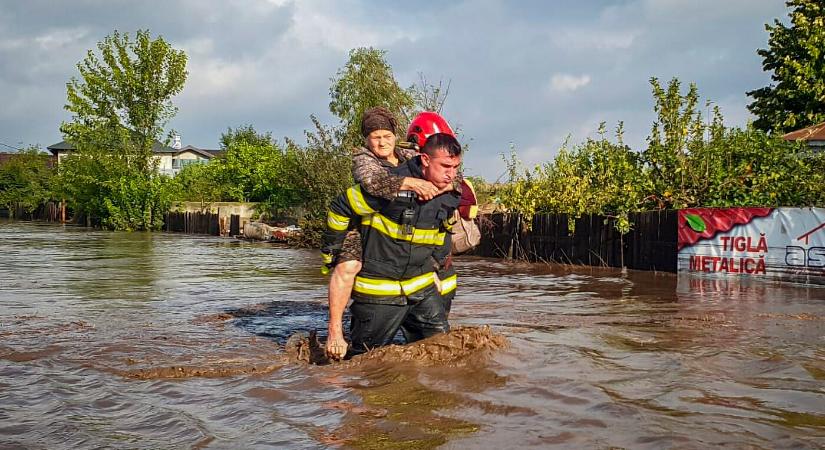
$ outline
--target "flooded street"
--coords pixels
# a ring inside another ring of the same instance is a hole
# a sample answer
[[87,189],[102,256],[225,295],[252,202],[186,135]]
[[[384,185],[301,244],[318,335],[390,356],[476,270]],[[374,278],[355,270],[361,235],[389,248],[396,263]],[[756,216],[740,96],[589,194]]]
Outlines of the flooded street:
[[[296,361],[290,336],[317,330],[325,339],[326,291],[317,252],[216,238],[160,233],[115,233],[41,224],[0,222],[0,448],[364,448],[712,448],[825,448],[825,288],[635,272],[516,263],[473,257],[458,258],[459,288],[450,318],[453,327],[469,327],[439,342],[346,364],[310,365]],[[434,352],[448,349],[449,357],[409,362],[410,351]]]

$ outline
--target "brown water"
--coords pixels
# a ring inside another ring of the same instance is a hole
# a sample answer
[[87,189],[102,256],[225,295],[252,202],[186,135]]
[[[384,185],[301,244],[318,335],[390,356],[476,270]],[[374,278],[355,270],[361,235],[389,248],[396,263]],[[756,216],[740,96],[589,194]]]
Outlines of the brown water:
[[460,287],[451,318],[452,325],[469,327],[430,343],[394,349],[346,364],[312,365],[295,360],[311,353],[306,340],[288,339],[296,333],[325,329],[325,288],[316,253],[224,239],[167,234],[97,232],[57,226],[0,222],[0,448],[435,448],[706,448],[724,445],[731,448],[825,448],[825,288],[680,277],[665,274],[521,264],[478,258],[459,258]]

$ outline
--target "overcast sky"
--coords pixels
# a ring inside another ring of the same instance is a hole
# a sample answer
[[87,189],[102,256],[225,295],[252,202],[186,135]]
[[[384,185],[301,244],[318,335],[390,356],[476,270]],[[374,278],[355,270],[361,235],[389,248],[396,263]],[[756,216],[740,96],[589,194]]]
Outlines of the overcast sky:
[[746,92],[770,82],[755,51],[768,45],[764,24],[788,16],[783,0],[711,0],[441,1],[277,0],[235,1],[34,1],[0,0],[0,143],[17,147],[39,144],[42,148],[62,140],[58,125],[67,119],[65,82],[77,74],[76,63],[114,28],[124,33],[146,28],[187,52],[189,77],[183,92],[173,100],[180,112],[167,126],[181,133],[183,144],[217,149],[220,135],[227,128],[251,123],[257,130],[302,140],[302,130],[312,126],[308,116],[314,113],[326,124],[336,123],[328,110],[330,78],[346,63],[348,50],[366,45],[384,49],[401,86],[410,86],[422,72],[429,80],[451,80],[451,90],[443,113],[471,145],[465,160],[467,173],[495,180],[504,172],[500,156],[512,146],[528,165],[551,159],[568,135],[574,144],[594,135],[601,120],[613,129],[618,121],[625,121],[626,142],[641,150],[653,120],[649,77],[697,83],[701,96],[720,105],[728,125],[744,125],[749,118]]

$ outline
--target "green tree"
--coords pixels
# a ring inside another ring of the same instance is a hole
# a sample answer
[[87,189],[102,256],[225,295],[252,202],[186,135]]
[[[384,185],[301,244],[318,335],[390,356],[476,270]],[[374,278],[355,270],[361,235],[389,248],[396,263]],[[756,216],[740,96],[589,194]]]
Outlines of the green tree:
[[680,81],[674,77],[664,89],[656,78],[650,78],[654,100],[654,110],[657,116],[648,139],[648,146],[641,155],[651,173],[652,183],[650,195],[658,201],[658,207],[673,207],[682,208],[696,203],[696,192],[690,189],[691,184],[697,174],[692,172],[693,166],[690,165],[690,154],[704,145],[705,134],[709,127],[716,133],[722,128],[721,117],[716,108],[712,125],[706,124],[699,109],[699,96],[697,86],[691,83],[687,93],[682,95]]
[[251,124],[238,127],[234,129],[230,127],[226,132],[221,135],[220,141],[221,149],[225,150],[234,144],[242,142],[256,146],[262,146],[271,145],[274,141],[271,132],[267,132],[263,133],[257,132]]
[[351,154],[348,148],[338,144],[336,140],[336,130],[323,126],[315,116],[310,116],[315,127],[315,131],[305,131],[307,144],[303,146],[287,139],[286,161],[284,176],[288,184],[300,194],[300,225],[302,229],[301,235],[290,239],[290,243],[295,246],[316,248],[320,246],[322,235],[326,228],[326,213],[330,202],[353,184],[351,173],[352,165]]
[[444,80],[439,80],[437,85],[429,82],[423,73],[419,73],[419,81],[408,88],[408,92],[414,100],[414,106],[415,112],[429,111],[441,113],[449,93],[452,81],[448,80],[445,85]]
[[8,209],[13,214],[17,207],[21,208],[29,214],[52,199],[52,183],[55,170],[48,165],[49,156],[33,146],[16,154],[0,166],[0,205]]
[[766,29],[769,34],[768,49],[761,49],[756,52],[763,58],[763,70],[772,73],[773,84],[746,93],[755,100],[748,107],[751,112],[759,118],[753,124],[761,130],[782,133],[825,121],[825,3],[821,0],[791,0],[785,3],[791,9],[789,16],[792,24],[788,27],[776,19],[773,25],[767,24]]
[[174,189],[175,200],[182,201],[195,201],[203,203],[219,202],[227,199],[227,194],[228,188],[221,178],[221,159],[216,159],[204,164],[190,164],[182,168],[174,178],[175,190]]
[[156,180],[156,161],[152,156],[152,148],[161,137],[166,123],[177,112],[170,99],[182,90],[187,74],[185,69],[187,58],[183,52],[175,49],[161,37],[152,40],[148,31],[140,30],[133,39],[116,31],[98,44],[99,54],[90,50],[84,60],[77,65],[81,78],[72,78],[67,85],[67,102],[65,109],[72,113],[72,120],[60,126],[66,140],[74,144],[78,152],[62,161],[60,173],[60,191],[76,211],[99,220],[105,226],[117,229],[156,229],[162,227],[162,217],[168,206],[170,195],[166,190],[170,185],[168,181]]
[[399,121],[400,129],[405,131],[414,102],[411,93],[401,88],[395,79],[391,67],[384,59],[385,51],[369,47],[350,50],[348,61],[331,80],[332,84],[330,91],[331,101],[328,109],[339,118],[341,128],[338,132],[338,142],[347,149],[362,142],[360,130],[362,113],[372,107],[383,106],[393,113]]
[[825,192],[822,188],[825,183],[825,153],[815,154],[802,143],[784,141],[780,136],[771,135],[749,126],[745,129],[731,128],[711,136],[710,140],[692,154],[690,164],[695,175],[690,188],[696,198],[693,206],[724,207],[749,206],[761,207],[768,206],[816,206],[825,204]]

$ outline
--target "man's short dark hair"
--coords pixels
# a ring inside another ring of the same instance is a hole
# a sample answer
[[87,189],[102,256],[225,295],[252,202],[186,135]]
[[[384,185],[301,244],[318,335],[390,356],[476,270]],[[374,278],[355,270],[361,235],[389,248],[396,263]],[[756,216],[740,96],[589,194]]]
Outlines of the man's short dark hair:
[[451,156],[460,156],[462,151],[461,145],[459,143],[456,138],[451,135],[444,133],[438,133],[428,137],[424,146],[421,150],[422,153],[425,153],[432,157],[435,157],[438,150],[443,149]]

